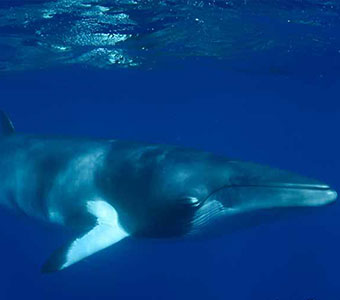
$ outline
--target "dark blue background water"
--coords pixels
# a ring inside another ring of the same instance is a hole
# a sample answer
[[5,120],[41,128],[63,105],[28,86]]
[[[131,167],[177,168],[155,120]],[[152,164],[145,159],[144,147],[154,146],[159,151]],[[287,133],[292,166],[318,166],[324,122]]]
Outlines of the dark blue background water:
[[[30,133],[103,137],[175,144],[197,148],[237,158],[259,162],[286,169],[325,181],[339,191],[340,148],[339,137],[340,120],[339,73],[329,67],[332,59],[323,56],[319,61],[319,70],[312,72],[311,63],[293,62],[290,74],[238,71],[215,61],[200,60],[180,62],[171,67],[157,68],[153,71],[133,70],[116,70],[106,71],[75,68],[6,74],[0,76],[1,107],[11,115],[18,131]],[[126,240],[87,259],[60,273],[45,276],[39,273],[40,265],[56,248],[72,237],[71,233],[21,217],[15,216],[1,210],[0,215],[1,261],[0,284],[0,299],[162,299],[305,300],[309,299],[328,300],[340,300],[339,272],[340,266],[340,210],[338,203],[329,207],[317,209],[313,213],[279,221],[211,240],[164,242]]]

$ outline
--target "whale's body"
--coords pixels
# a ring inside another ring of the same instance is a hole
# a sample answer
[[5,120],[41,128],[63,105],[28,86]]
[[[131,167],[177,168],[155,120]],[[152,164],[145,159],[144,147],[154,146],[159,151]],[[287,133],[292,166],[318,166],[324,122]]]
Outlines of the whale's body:
[[287,172],[251,163],[233,160],[207,153],[178,147],[111,140],[43,137],[15,134],[13,126],[4,113],[2,117],[4,135],[0,136],[0,204],[7,207],[43,221],[54,223],[73,228],[83,233],[76,239],[55,252],[45,264],[42,270],[47,272],[63,269],[80,260],[129,236],[161,238],[194,236],[213,231],[217,228],[228,231],[240,216],[255,212],[282,209],[293,207],[318,206],[333,202],[338,195],[328,185]]

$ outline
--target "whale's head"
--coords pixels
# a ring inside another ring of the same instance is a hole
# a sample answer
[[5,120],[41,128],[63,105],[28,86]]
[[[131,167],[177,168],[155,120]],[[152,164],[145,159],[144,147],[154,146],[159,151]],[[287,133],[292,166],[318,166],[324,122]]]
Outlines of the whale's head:
[[267,221],[271,218],[283,215],[287,211],[296,211],[300,208],[321,206],[334,202],[338,194],[327,185],[315,180],[300,176],[293,173],[257,164],[229,159],[208,153],[174,147],[162,146],[130,146],[130,144],[116,144],[112,156],[107,160],[106,171],[100,180],[107,196],[111,198],[118,212],[121,223],[128,232],[137,236],[162,238],[167,237],[190,236],[205,234],[209,235],[220,234]]
[[263,222],[272,216],[277,216],[286,211],[295,211],[299,208],[322,206],[334,202],[338,194],[326,184],[289,172],[257,164],[223,158],[211,154],[179,149],[169,153],[162,159],[152,173],[152,181],[147,183],[151,186],[147,203],[150,208],[152,223],[146,230],[150,235],[164,236],[211,234],[229,232],[237,228],[251,226]]

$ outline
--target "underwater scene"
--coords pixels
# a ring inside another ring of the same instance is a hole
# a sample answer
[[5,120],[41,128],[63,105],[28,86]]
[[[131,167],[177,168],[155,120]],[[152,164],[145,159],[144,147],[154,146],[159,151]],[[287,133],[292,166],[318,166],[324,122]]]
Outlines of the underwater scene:
[[0,229],[2,268],[0,275],[0,300],[35,299],[41,300],[70,299],[207,300],[340,300],[340,208],[337,200],[340,189],[340,1],[334,0],[0,0]]

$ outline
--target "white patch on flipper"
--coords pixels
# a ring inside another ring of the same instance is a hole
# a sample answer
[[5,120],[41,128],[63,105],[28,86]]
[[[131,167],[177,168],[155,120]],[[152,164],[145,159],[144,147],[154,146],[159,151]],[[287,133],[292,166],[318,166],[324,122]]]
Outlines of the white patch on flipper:
[[92,214],[97,217],[97,225],[91,230],[83,236],[75,240],[71,245],[67,252],[65,262],[60,269],[63,269],[81,260],[86,257],[91,255],[118,242],[129,235],[121,226],[119,223],[117,211],[112,206],[106,202],[101,200],[89,201],[87,204],[88,211]]
[[97,217],[98,223],[99,224],[105,224],[120,228],[120,230],[124,231],[124,230],[119,223],[118,214],[114,207],[107,203],[106,201],[98,199],[99,200],[89,201],[87,203],[87,208],[88,212]]

